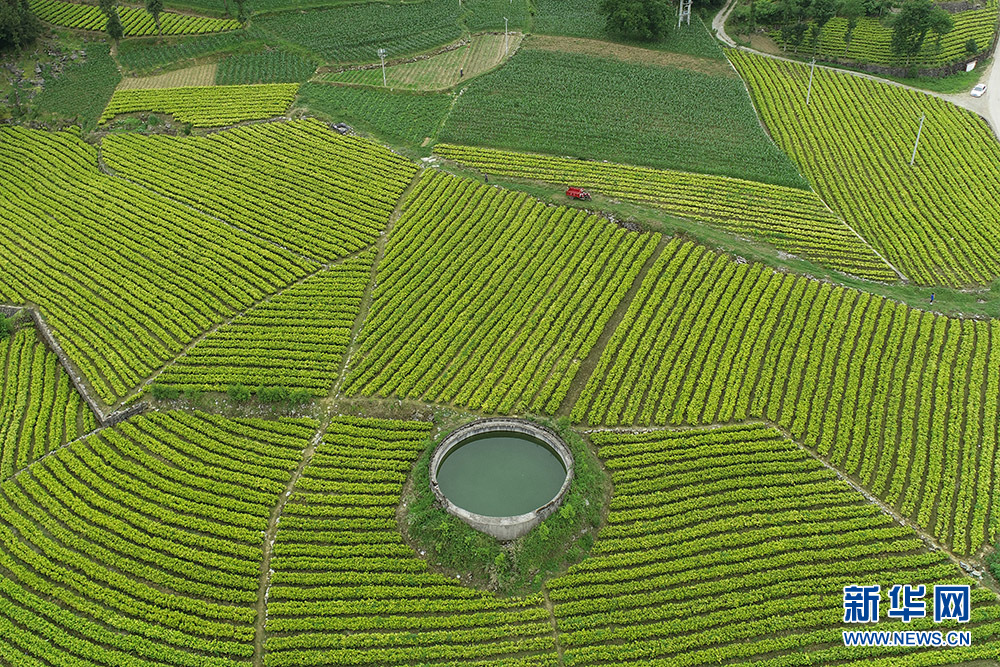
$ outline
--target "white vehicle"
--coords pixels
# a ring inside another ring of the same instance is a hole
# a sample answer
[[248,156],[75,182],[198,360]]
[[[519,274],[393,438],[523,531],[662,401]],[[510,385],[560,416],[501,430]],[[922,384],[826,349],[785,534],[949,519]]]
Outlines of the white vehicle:
[[971,91],[971,95],[974,97],[981,97],[985,92],[987,88],[985,84],[980,83],[975,86]]

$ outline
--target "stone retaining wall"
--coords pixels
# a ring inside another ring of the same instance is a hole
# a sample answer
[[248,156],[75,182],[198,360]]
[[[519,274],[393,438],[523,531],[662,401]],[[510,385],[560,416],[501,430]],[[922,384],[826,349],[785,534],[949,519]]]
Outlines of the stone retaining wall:
[[143,412],[148,409],[149,404],[145,402],[139,403],[128,408],[110,413],[105,413],[102,403],[93,395],[74,365],[64,351],[38,309],[34,307],[24,306],[0,305],[0,312],[9,317],[20,312],[27,311],[31,321],[46,347],[55,354],[74,387],[79,394],[94,414],[101,427],[111,426]]

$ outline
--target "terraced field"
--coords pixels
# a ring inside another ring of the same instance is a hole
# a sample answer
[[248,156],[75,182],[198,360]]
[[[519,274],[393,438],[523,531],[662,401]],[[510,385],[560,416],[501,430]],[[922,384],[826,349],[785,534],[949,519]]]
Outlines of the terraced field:
[[[988,49],[993,39],[997,24],[998,5],[996,0],[989,0],[980,8],[967,10],[950,15],[954,23],[953,28],[942,36],[939,45],[933,33],[927,38],[919,53],[909,61],[909,65],[921,68],[930,68],[961,61]],[[848,44],[845,40],[847,29],[847,20],[841,17],[834,17],[823,28],[818,47],[818,53],[827,58],[837,59],[848,58],[863,63],[873,63],[885,65],[901,65],[899,58],[894,55],[891,48],[892,29],[875,18],[861,16]],[[969,54],[967,44],[970,39],[976,43],[977,53]]]
[[[993,249],[1000,219],[1000,145],[982,117],[934,97],[852,75],[817,69],[809,105],[804,104],[810,70],[805,66],[738,52],[729,55],[747,80],[755,102],[774,139],[792,156],[823,198],[910,279],[922,285],[941,284],[959,286],[990,283],[1000,272],[1000,263]],[[909,164],[921,116],[926,118],[914,166]]]
[[474,407],[489,412],[556,411],[587,354],[660,238],[658,234],[631,234],[602,219],[574,209],[546,207],[528,197],[430,171],[425,173],[406,203],[378,269],[371,313],[358,337],[359,349],[345,383],[346,394],[411,397]]
[[[92,31],[104,31],[107,23],[107,18],[97,5],[59,0],[30,0],[29,6],[39,19],[61,27]],[[160,29],[163,35],[203,34],[235,30],[241,27],[238,21],[230,19],[222,19],[181,14],[167,11],[160,14]],[[151,15],[144,9],[126,6],[118,6],[118,11],[125,37],[158,35],[157,27]]]
[[294,99],[298,89],[298,84],[259,84],[243,86],[214,86],[171,88],[123,89],[116,90],[98,122],[102,124],[120,114],[147,112],[172,115],[179,123],[188,123],[197,127],[216,127],[230,125],[246,121],[271,118],[285,115]]
[[96,423],[95,415],[82,400],[55,356],[39,341],[33,328],[27,325],[0,345],[0,364],[5,370],[0,387],[0,480],[4,480],[55,448],[95,429]]
[[433,149],[437,155],[471,166],[484,173],[546,181],[569,186],[585,187],[594,192],[639,203],[652,204],[673,214],[707,222],[730,232],[762,238],[783,250],[809,257],[831,268],[874,280],[893,281],[898,277],[891,267],[826,207],[822,200],[812,192],[736,179],[664,170],[656,170],[611,163],[569,159],[480,148],[439,144]]
[[373,242],[385,227],[397,201],[417,170],[414,165],[379,145],[357,137],[343,137],[316,120],[250,126],[199,137],[145,136],[131,133],[107,138],[102,147],[102,158],[120,176],[140,183],[163,195],[182,202],[279,245],[322,262],[353,253]]
[[[861,664],[857,650],[842,645],[842,587],[856,583],[890,585],[903,581],[962,583],[969,580],[944,554],[929,552],[910,529],[900,526],[771,427],[751,424],[691,431],[599,432],[591,436],[612,474],[616,489],[607,522],[591,558],[548,583],[565,665],[630,665],[667,666],[729,663],[771,665],[814,664]],[[957,664],[997,654],[1000,607],[993,592],[982,589],[973,592],[975,616],[967,627],[973,634],[973,648],[914,650],[881,657],[886,665]],[[928,618],[904,623],[883,619],[876,627],[881,631],[932,628]]]
[[211,415],[170,412],[141,418],[62,448],[15,478],[0,484],[0,653],[13,664],[222,666],[251,665],[263,535],[271,509],[289,481],[317,424],[304,421],[229,420]]
[[351,330],[358,315],[361,299],[370,279],[374,250],[369,250],[308,278],[249,310],[212,332],[159,376],[158,382],[186,390],[225,391],[231,385],[241,384],[249,388],[272,386],[307,389],[318,396],[328,394],[340,370],[340,363],[351,337]]
[[515,53],[523,38],[522,33],[514,33],[506,39],[500,34],[485,34],[471,37],[467,44],[421,60],[386,67],[384,83],[381,68],[358,69],[323,74],[320,80],[335,83],[377,86],[385,85],[391,88],[434,91],[446,90],[470,78],[495,68],[506,59],[506,50]]
[[763,417],[778,424],[959,553],[973,553],[1000,531],[1000,512],[994,503],[998,495],[995,407],[1000,399],[1000,358],[992,339],[999,331],[996,322],[952,319],[914,310],[880,297],[732,261],[694,244],[674,240],[656,260],[620,326],[612,336],[572,412],[575,418],[593,425],[706,424]]
[[0,133],[0,209],[6,232],[0,236],[0,250],[5,262],[4,280],[0,281],[0,301],[13,304],[29,302],[39,305],[65,350],[100,397],[110,404],[121,398],[166,361],[178,355],[198,334],[308,273],[311,262],[190,209],[98,171],[96,150],[72,134],[5,128]]

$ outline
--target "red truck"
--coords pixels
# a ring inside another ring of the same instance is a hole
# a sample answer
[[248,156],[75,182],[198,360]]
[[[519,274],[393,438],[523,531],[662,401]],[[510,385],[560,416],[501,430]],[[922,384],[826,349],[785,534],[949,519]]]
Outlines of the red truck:
[[581,188],[575,187],[569,187],[566,192],[566,195],[569,197],[582,200],[591,200],[591,194]]

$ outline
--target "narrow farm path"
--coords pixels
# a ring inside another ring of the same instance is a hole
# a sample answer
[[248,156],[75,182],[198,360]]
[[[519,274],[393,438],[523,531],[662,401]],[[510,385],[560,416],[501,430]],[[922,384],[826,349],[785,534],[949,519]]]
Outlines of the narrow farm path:
[[331,420],[328,416],[321,424],[315,435],[304,450],[298,466],[291,476],[284,492],[280,495],[276,504],[272,510],[264,538],[256,613],[253,662],[254,667],[264,667],[264,645],[267,615],[267,604],[272,571],[270,567],[276,535],[282,513],[296,485],[313,456],[328,428]]
[[548,612],[550,621],[552,628],[554,642],[557,654],[557,664],[561,667],[565,665],[564,658],[564,650],[560,641],[560,634],[558,628],[556,619],[554,615],[554,606],[549,595],[548,588],[543,584],[541,590],[543,597],[545,607]]
[[737,3],[737,0],[728,0],[722,8],[713,18],[711,26],[718,39],[728,46],[733,47],[737,46],[734,40],[730,38],[725,29],[725,23]]
[[640,270],[629,289],[619,303],[597,341],[583,360],[570,387],[557,412],[556,416],[568,416],[578,401],[582,392],[595,369],[608,344],[625,317],[650,269],[671,239],[665,235]]
[[396,223],[402,214],[405,203],[422,176],[424,169],[418,169],[411,181],[400,196],[384,230],[375,243],[376,251],[376,256],[372,264],[369,282],[363,294],[359,312],[351,332],[349,345],[343,356],[338,374],[330,395],[331,398],[339,395],[345,381],[350,362],[358,347],[357,342],[360,331],[370,312],[378,268],[384,256],[387,243]]

